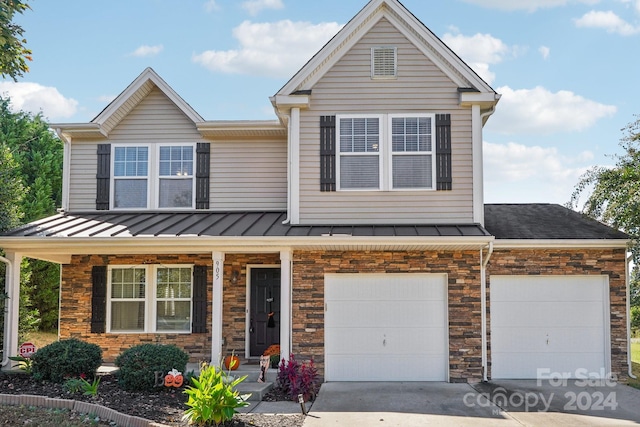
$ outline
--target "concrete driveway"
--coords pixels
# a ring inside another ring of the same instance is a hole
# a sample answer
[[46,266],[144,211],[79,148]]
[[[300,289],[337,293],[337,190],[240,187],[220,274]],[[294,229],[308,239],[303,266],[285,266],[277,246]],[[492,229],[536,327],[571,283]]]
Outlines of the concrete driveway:
[[476,385],[425,382],[385,383],[358,382],[346,383],[324,383],[304,423],[304,427],[335,426],[404,426],[524,426],[620,426],[640,424],[640,391],[623,385],[603,384],[599,385],[585,384],[575,381],[566,381],[562,384],[532,381],[505,381],[475,384]]

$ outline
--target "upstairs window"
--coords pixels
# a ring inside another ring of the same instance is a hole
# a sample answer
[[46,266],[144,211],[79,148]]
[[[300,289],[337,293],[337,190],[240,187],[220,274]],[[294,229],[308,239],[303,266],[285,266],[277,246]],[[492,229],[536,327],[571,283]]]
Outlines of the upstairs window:
[[391,116],[392,189],[433,189],[434,167],[433,139],[432,135],[433,121],[429,116],[408,117],[398,116]]
[[193,205],[193,170],[194,162],[192,146],[161,146],[159,149],[159,208],[191,208]]
[[435,116],[431,114],[390,114],[388,115],[366,115],[336,116],[336,132],[338,136],[337,165],[337,189],[343,190],[435,190]]
[[156,209],[177,209],[184,208],[191,209],[195,207],[195,200],[194,158],[195,144],[150,145],[113,145],[113,165],[112,206],[116,209],[145,209],[150,207]]
[[119,208],[147,208],[148,181],[148,173],[149,151],[148,147],[115,147],[114,152],[114,207]]
[[392,79],[397,77],[397,49],[394,47],[382,46],[380,47],[373,47],[371,50],[371,77],[375,79]]
[[339,167],[340,189],[379,189],[381,176],[380,155],[380,117],[351,117],[338,120],[339,132]]

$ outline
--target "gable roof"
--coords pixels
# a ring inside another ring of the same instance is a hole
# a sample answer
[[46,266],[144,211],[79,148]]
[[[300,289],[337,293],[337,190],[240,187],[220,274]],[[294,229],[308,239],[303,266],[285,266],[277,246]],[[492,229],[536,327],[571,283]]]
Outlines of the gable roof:
[[390,22],[412,42],[426,56],[432,61],[450,78],[461,88],[467,89],[496,96],[496,92],[441,40],[397,0],[372,0],[353,18],[318,52],[280,89],[276,96],[286,96],[310,90],[335,63],[345,54],[375,25],[384,18]]
[[557,204],[486,204],[485,209],[485,227],[496,239],[523,240],[617,240],[629,241],[629,235],[599,222],[582,214]]
[[122,92],[89,123],[71,124],[52,124],[51,127],[56,128],[59,134],[65,134],[77,137],[96,138],[104,138],[156,87],[174,103],[183,114],[196,124],[204,122],[203,118],[168,85],[152,68],[148,67]]

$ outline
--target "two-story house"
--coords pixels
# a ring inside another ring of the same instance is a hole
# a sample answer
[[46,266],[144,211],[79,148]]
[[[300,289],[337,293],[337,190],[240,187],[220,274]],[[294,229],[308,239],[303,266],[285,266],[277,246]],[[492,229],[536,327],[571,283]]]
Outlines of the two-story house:
[[372,0],[271,98],[277,121],[206,121],[150,68],[145,70],[90,123],[54,125],[64,144],[64,199],[61,213],[2,234],[0,244],[6,254],[9,299],[5,348],[16,354],[20,260],[25,256],[61,263],[59,338],[75,337],[102,346],[106,362],[136,343],[172,343],[188,351],[192,361],[217,361],[233,351],[246,359],[257,357],[271,344],[280,344],[282,357],[314,358],[326,381],[477,381],[489,378],[535,378],[546,372],[625,376],[630,368],[626,235],[555,204],[485,205],[483,198],[483,126],[494,112],[500,96],[397,0]]

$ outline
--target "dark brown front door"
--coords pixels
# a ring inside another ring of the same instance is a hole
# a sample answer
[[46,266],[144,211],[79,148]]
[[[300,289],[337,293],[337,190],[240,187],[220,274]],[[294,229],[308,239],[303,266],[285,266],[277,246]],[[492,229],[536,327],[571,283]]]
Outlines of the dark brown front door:
[[280,343],[280,268],[251,268],[250,309],[250,357],[260,356],[271,345]]

